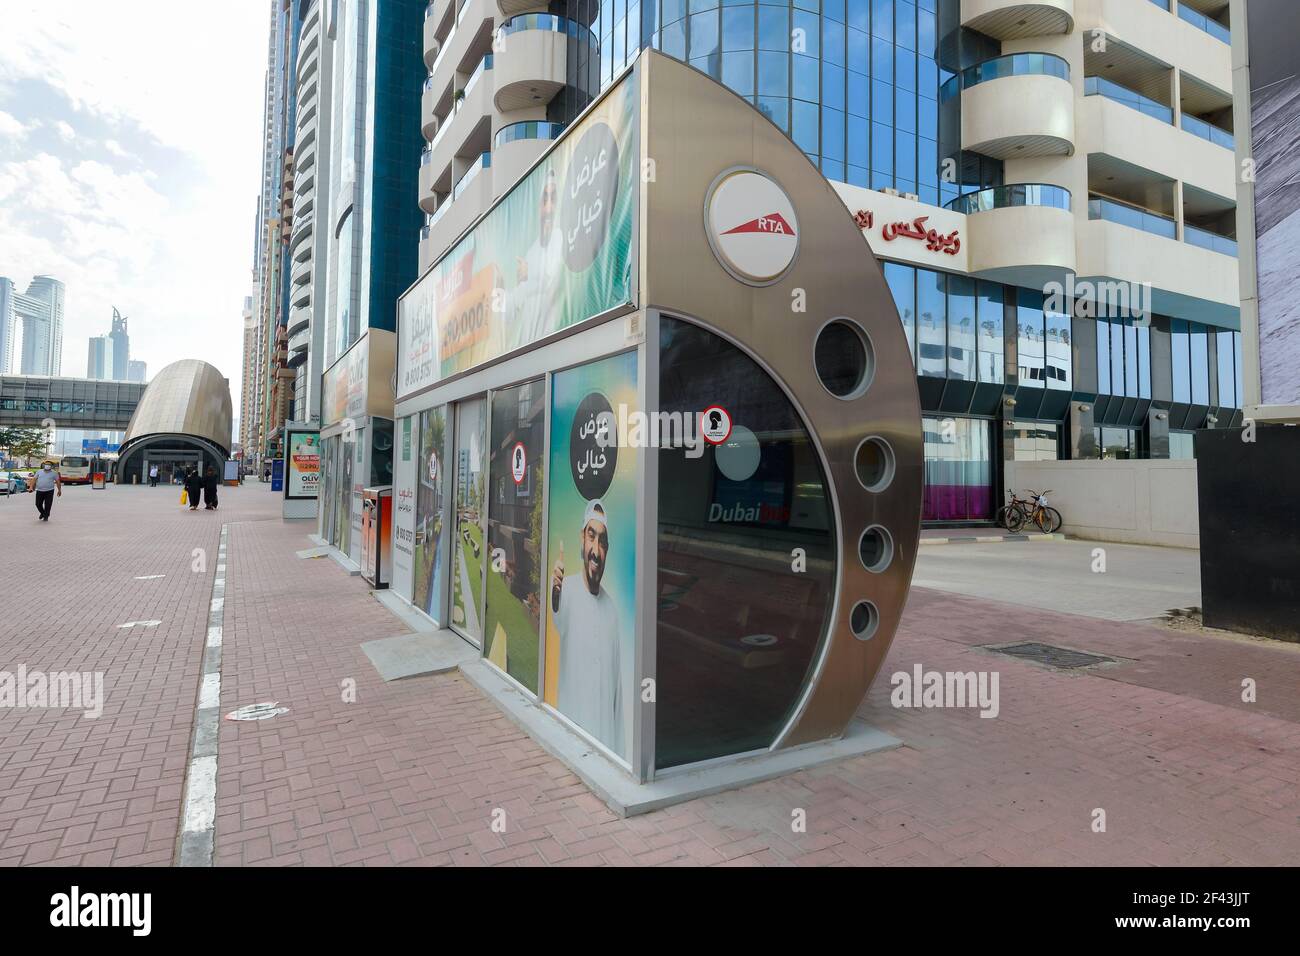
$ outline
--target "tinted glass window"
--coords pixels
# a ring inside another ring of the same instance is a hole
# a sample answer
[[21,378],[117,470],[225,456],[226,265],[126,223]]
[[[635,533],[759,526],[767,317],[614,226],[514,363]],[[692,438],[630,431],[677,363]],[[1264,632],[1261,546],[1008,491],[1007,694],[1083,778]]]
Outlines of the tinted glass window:
[[[685,448],[663,448],[659,453],[657,716],[656,766],[667,767],[769,746],[789,718],[820,647],[833,594],[836,561],[832,510],[820,461],[801,419],[780,387],[738,348],[693,324],[666,318],[661,321],[660,407],[663,411],[693,416],[714,403],[727,409],[734,423],[731,437],[719,446],[703,445],[700,457],[689,457]],[[790,551],[803,547],[809,560],[803,573],[791,571]]]
[[976,319],[975,280],[959,276],[950,276],[948,282],[948,374],[950,378],[975,381]]
[[945,337],[946,315],[946,278],[943,274],[922,269],[917,269],[917,312],[918,318],[917,367],[920,374],[944,378],[946,372],[946,346]]
[[488,562],[483,656],[536,694],[538,687],[538,658],[540,618],[542,603],[542,481],[545,447],[545,391],[542,379],[492,393],[488,483]]
[[980,281],[978,289],[978,377],[981,382],[1000,384],[1004,382],[1004,351],[1003,334],[1004,322],[1002,285]]
[[442,560],[442,533],[444,517],[444,485],[447,461],[447,421],[446,406],[421,411],[419,418],[419,442],[416,465],[416,501],[413,604],[438,622],[444,623],[442,600],[443,581]]
[[1043,294],[1022,288],[1017,290],[1019,386],[1043,387],[1045,382],[1045,359]]

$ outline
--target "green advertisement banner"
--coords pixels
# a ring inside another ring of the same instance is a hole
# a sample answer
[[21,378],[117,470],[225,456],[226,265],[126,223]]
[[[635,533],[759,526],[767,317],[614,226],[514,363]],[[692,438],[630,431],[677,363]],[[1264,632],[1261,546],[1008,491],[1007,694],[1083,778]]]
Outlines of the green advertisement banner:
[[583,320],[635,302],[635,264],[632,259],[639,185],[638,76],[634,71],[605,97],[502,201],[400,300],[398,394],[402,396],[530,344]]

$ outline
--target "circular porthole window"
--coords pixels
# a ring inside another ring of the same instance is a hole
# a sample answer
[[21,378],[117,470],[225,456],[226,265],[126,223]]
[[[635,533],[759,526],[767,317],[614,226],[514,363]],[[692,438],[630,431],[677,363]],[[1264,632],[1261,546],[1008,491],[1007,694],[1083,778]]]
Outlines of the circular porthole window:
[[892,482],[895,471],[895,456],[888,442],[878,436],[870,436],[862,441],[857,447],[854,458],[855,471],[858,479],[865,490],[874,493],[882,492]]
[[892,536],[883,526],[873,525],[865,530],[859,540],[859,557],[866,570],[873,573],[879,573],[885,570],[892,562],[894,551]]
[[835,397],[847,400],[861,396],[869,388],[875,367],[874,350],[867,335],[857,324],[841,317],[827,323],[818,333],[814,347],[814,363],[819,382]]
[[855,637],[862,641],[870,640],[875,634],[878,629],[880,621],[879,611],[873,603],[863,599],[855,604],[850,615],[850,627]]

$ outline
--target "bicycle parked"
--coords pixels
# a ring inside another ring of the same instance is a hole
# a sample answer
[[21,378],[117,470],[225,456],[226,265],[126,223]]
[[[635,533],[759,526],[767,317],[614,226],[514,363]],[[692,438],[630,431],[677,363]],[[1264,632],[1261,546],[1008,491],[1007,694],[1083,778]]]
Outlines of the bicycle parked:
[[1011,500],[1006,506],[1000,508],[995,517],[995,522],[1013,533],[1019,532],[1028,524],[1033,524],[1043,533],[1051,534],[1059,530],[1063,522],[1062,516],[1058,510],[1049,506],[1047,497],[1051,490],[1040,493],[1030,490],[1027,498],[1018,498],[1014,491],[1009,492]]

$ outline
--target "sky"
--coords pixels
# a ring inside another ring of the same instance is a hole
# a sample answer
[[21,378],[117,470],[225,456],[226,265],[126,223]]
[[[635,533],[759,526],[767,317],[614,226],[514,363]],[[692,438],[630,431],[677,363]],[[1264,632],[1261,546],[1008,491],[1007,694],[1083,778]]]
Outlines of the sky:
[[62,375],[85,375],[89,337],[108,333],[114,305],[128,318],[132,359],[147,361],[150,378],[172,361],[198,357],[215,365],[231,382],[233,407],[239,407],[243,299],[251,293],[255,209],[261,174],[261,136],[270,4],[263,0],[0,0],[4,41],[0,45],[0,271],[22,292],[35,274],[50,275],[66,283]]

